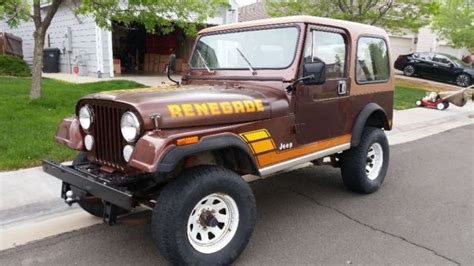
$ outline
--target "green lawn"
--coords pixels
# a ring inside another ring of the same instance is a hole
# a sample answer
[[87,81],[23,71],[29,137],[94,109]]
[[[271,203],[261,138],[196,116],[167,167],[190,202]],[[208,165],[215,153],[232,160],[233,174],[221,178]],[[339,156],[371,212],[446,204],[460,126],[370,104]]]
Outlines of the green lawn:
[[[43,95],[41,99],[29,102],[30,78],[22,78],[0,77],[0,171],[35,166],[39,165],[42,159],[50,159],[60,161],[72,159],[76,153],[68,148],[55,142],[53,138],[58,125],[64,117],[74,113],[75,104],[80,97],[91,93],[109,90],[143,87],[143,85],[128,81],[112,81],[84,84],[75,84],[48,79],[43,79]],[[401,86],[397,86],[395,93],[395,109],[405,109],[415,107],[415,100],[425,95],[426,91]]]
[[43,96],[39,100],[29,101],[30,78],[0,77],[0,171],[40,165],[41,159],[49,159],[61,161],[74,158],[75,152],[64,146],[56,143],[53,139],[56,130],[63,117],[74,113],[75,104],[80,97],[92,93],[101,91],[142,87],[144,85],[129,81],[109,81],[85,84],[75,84],[48,79],[43,79]]
[[416,100],[426,95],[427,91],[426,90],[396,85],[394,96],[394,109],[399,110],[407,109],[416,107],[416,103],[415,105]]

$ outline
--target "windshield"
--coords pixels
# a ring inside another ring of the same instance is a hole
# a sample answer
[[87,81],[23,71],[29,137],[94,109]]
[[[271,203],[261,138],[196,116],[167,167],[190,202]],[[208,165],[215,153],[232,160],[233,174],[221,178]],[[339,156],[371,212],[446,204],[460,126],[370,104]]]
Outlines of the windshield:
[[447,57],[455,64],[459,67],[463,67],[465,68],[470,66],[466,63],[465,63],[461,60],[453,56],[446,54],[442,54]]
[[287,27],[283,28],[277,28],[247,31],[236,32],[203,36],[199,39],[194,53],[191,59],[190,64],[193,69],[209,69],[213,70],[226,69],[279,69],[288,67],[292,63],[295,56],[298,37],[298,28],[294,27]]

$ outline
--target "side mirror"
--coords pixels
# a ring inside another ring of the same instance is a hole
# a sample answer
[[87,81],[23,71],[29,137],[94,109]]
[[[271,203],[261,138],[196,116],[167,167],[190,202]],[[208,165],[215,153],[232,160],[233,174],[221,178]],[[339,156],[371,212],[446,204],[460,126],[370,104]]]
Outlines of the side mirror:
[[325,82],[325,63],[323,62],[308,62],[303,64],[303,77],[305,78],[302,82],[306,85],[317,85],[324,84]]
[[170,73],[174,73],[176,70],[176,55],[174,54],[170,54],[168,65],[167,71],[170,75]]

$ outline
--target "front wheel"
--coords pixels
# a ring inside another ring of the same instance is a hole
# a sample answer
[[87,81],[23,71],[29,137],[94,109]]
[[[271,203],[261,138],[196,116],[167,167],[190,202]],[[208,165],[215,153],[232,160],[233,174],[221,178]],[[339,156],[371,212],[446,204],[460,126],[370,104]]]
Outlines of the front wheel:
[[389,145],[385,133],[381,129],[372,127],[366,127],[363,132],[359,145],[350,149],[342,154],[341,163],[341,168],[342,178],[345,186],[349,189],[356,192],[368,194],[374,192],[379,189],[383,182],[387,172],[389,161]]
[[256,218],[256,209],[254,196],[248,184],[237,174],[227,169],[214,166],[200,166],[187,170],[164,188],[157,201],[152,218],[152,235],[163,256],[173,264],[184,265],[192,264],[203,265],[226,265],[232,263],[246,247],[255,226]]

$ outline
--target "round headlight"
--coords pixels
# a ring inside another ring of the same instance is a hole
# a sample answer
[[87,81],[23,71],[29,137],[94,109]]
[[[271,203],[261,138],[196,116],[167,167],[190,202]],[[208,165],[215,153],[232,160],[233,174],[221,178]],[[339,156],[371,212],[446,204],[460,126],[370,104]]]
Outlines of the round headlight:
[[126,112],[122,115],[121,122],[121,132],[124,139],[129,142],[132,142],[136,140],[139,134],[140,130],[140,123],[137,117],[134,113],[130,112]]
[[88,105],[84,105],[84,106],[80,108],[79,113],[79,120],[80,124],[83,129],[88,130],[90,127],[92,123],[92,111]]
[[123,156],[125,161],[128,162],[129,162],[130,159],[134,149],[133,146],[129,145],[126,145],[123,149]]

